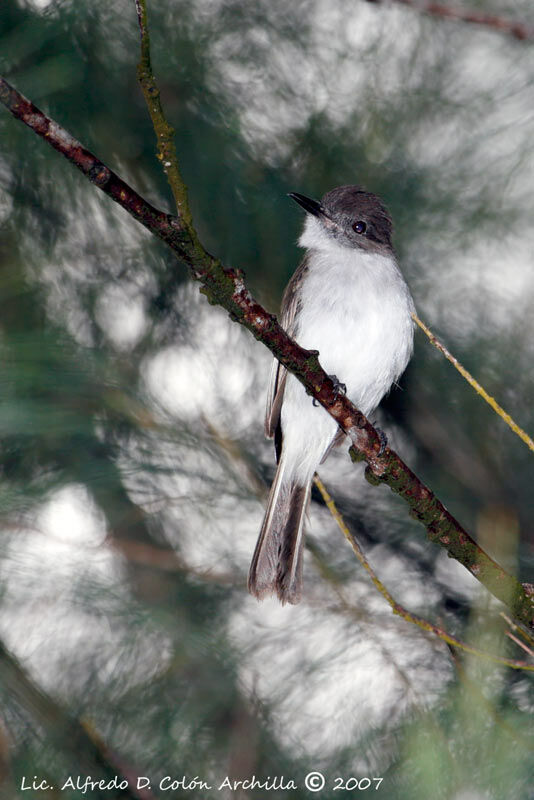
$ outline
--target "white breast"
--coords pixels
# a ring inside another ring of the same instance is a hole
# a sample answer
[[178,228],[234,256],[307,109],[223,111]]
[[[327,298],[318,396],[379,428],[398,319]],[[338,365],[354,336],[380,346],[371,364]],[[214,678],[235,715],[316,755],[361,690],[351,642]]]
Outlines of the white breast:
[[[393,257],[378,255],[340,246],[333,241],[325,249],[323,237],[320,248],[309,251],[308,270],[304,282],[295,338],[304,348],[320,350],[319,360],[326,372],[335,375],[347,388],[347,395],[366,416],[370,414],[406,367],[413,348],[413,323],[410,316],[415,307],[407,286]],[[323,408],[313,407],[311,399],[297,380],[288,375],[281,420],[286,454],[294,472],[304,479],[311,477],[336,432],[336,423]],[[307,226],[300,242],[304,246],[313,247],[311,226]]]

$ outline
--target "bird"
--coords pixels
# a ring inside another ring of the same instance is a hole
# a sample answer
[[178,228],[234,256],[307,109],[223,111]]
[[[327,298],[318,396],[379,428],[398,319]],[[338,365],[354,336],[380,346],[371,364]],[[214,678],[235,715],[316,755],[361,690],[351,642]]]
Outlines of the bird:
[[[379,197],[354,184],[333,188],[318,201],[296,192],[288,194],[307,212],[299,244],[306,253],[286,287],[281,304],[281,325],[303,348],[319,351],[319,363],[332,378],[338,391],[342,391],[365,416],[370,415],[404,371],[413,353],[414,301],[398,265],[392,242],[393,227],[390,215]],[[306,517],[314,474],[333,448],[343,442],[345,434],[325,409],[313,402],[301,383],[274,359],[269,385],[265,418],[265,434],[275,442],[277,468],[249,572],[248,589],[258,600],[275,594],[282,604],[297,604],[302,598],[303,549]]]

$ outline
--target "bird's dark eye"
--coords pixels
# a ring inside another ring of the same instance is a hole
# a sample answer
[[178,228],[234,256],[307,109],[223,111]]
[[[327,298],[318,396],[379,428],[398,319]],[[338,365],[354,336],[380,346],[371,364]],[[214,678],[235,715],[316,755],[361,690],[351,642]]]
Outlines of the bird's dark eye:
[[365,222],[361,220],[357,220],[357,221],[353,223],[352,227],[354,231],[358,234],[363,234],[366,232],[367,226]]

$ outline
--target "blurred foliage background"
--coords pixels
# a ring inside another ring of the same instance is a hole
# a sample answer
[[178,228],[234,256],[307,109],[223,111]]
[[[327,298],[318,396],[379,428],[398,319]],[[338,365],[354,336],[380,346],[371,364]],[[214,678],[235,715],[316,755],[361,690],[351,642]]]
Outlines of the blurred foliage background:
[[[170,796],[158,787],[163,776],[201,778],[213,789],[175,787],[175,797],[310,797],[303,776],[320,769],[328,780],[320,797],[353,796],[355,789],[333,791],[336,778],[384,778],[376,794],[387,798],[478,800],[534,797],[531,677],[449,649],[393,615],[368,581],[317,496],[312,504],[304,602],[293,609],[257,603],[246,594],[246,574],[274,465],[271,444],[263,440],[262,414],[270,360],[267,350],[204,301],[171,254],[5,111],[0,114],[0,520],[0,768],[2,797],[27,796],[21,780],[47,782],[33,797],[81,797],[64,782],[70,777],[150,776],[153,796]],[[525,429],[534,431],[534,302],[532,188],[534,173],[533,46],[483,28],[431,17],[405,7],[352,0],[161,0],[149,4],[153,61],[202,241],[228,264],[244,268],[254,294],[273,311],[300,256],[296,241],[302,217],[285,195],[289,190],[317,196],[341,183],[359,183],[383,197],[395,221],[397,251],[421,316]],[[159,208],[173,209],[136,76],[138,37],[134,3],[122,0],[4,0],[0,5],[0,70],[7,78]],[[534,505],[532,455],[419,335],[413,363],[376,418],[396,449],[497,561],[532,581]],[[507,637],[501,609],[463,569],[432,544],[387,488],[371,488],[342,451],[329,459],[321,474],[380,576],[399,601],[482,649],[515,658],[526,657]],[[218,790],[226,775],[236,781],[254,776],[294,779],[297,790]],[[533,23],[528,0],[471,2],[470,7]],[[85,797],[134,797],[126,790],[92,790]]]

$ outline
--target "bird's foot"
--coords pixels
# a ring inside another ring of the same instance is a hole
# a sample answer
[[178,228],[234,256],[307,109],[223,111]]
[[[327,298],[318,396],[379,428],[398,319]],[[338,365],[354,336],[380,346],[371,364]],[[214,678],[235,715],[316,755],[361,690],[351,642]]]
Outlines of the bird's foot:
[[[341,395],[345,395],[347,391],[347,388],[345,384],[340,382],[336,375],[329,375],[329,377],[332,381],[334,385],[334,393],[335,401]],[[318,401],[314,398],[312,402],[315,407],[319,405]]]
[[334,390],[336,398],[341,395],[346,395],[347,389],[346,384],[340,382],[336,375],[328,375],[332,381],[334,385]]
[[380,443],[380,448],[378,454],[379,458],[383,455],[388,443],[387,437],[385,433],[377,426],[373,423],[375,429],[377,433]]

